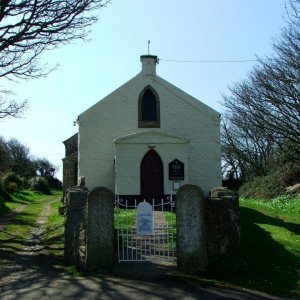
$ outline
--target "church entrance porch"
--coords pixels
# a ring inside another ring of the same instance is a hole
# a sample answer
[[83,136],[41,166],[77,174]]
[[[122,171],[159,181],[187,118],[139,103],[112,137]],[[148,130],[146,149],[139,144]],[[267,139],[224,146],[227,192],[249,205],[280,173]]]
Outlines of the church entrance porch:
[[157,200],[164,198],[171,193],[176,194],[174,182],[178,181],[169,170],[169,166],[174,160],[182,162],[182,166],[184,166],[184,175],[180,179],[180,186],[188,183],[189,170],[188,157],[188,140],[176,136],[161,132],[155,132],[150,130],[136,133],[124,136],[114,141],[115,147],[115,160],[114,164],[115,178],[115,187],[114,191],[116,195],[125,195],[126,199],[141,199],[152,200],[153,198]]

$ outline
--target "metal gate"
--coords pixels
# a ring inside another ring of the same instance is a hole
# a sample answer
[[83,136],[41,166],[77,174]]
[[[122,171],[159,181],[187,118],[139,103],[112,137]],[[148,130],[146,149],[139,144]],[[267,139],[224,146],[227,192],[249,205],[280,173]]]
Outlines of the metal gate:
[[171,195],[165,199],[161,199],[158,204],[154,199],[150,202],[143,201],[138,203],[135,199],[133,205],[129,205],[129,200],[121,199],[118,195],[115,200],[115,227],[117,231],[118,257],[118,262],[129,261],[151,261],[155,260],[176,261],[176,216],[174,212],[175,204]]

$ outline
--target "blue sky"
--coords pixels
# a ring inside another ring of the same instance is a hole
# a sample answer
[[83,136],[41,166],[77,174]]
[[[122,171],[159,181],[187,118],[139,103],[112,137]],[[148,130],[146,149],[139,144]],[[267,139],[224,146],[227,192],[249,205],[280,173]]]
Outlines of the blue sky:
[[62,175],[62,165],[61,160],[64,156],[64,147],[62,142],[76,132],[77,128],[72,125],[78,115],[141,71],[140,55],[147,54],[147,41],[150,40],[150,54],[157,55],[160,60],[157,70],[157,74],[218,111],[222,113],[222,94],[228,94],[228,87],[243,79],[256,63],[252,62],[238,63],[224,63],[176,62],[167,60],[191,61],[252,60],[258,56],[262,58],[272,53],[272,42],[284,24],[285,0],[189,0],[185,1],[171,0],[112,0],[108,6],[98,11],[99,21],[91,28],[90,41],[86,43],[79,41],[44,54],[41,60],[50,66],[59,65],[47,78],[16,83],[1,81],[0,85],[12,88],[16,99],[29,101],[30,108],[22,119],[0,119],[0,134],[6,138],[15,137],[30,148],[33,155],[47,158],[61,169],[56,176],[61,179]]

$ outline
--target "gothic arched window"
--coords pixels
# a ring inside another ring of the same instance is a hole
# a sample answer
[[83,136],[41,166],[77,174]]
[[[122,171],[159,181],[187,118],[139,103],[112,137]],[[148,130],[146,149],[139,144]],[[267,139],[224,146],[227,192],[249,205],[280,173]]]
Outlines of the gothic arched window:
[[139,118],[138,123],[139,127],[144,128],[159,128],[160,126],[160,105],[157,93],[154,90],[154,89],[149,86],[148,86],[140,93],[138,107]]

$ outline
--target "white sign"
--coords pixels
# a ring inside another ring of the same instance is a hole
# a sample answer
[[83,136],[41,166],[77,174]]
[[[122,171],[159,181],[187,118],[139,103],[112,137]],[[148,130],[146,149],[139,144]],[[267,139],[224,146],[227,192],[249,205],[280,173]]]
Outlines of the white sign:
[[137,207],[137,215],[136,219],[137,229],[137,234],[140,235],[149,235],[153,234],[153,218],[152,205],[147,202],[141,202]]

